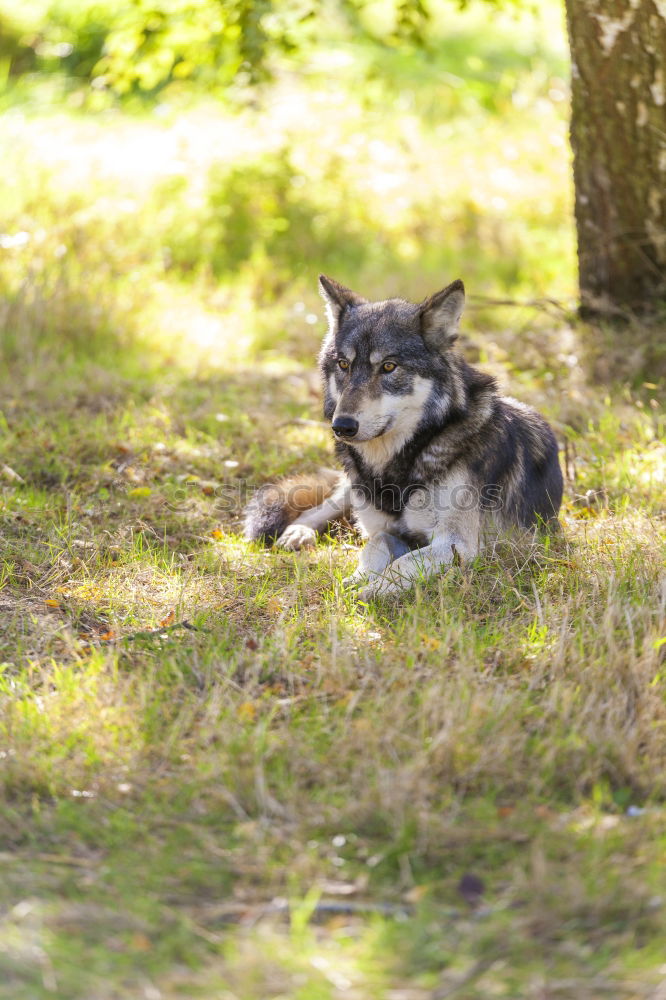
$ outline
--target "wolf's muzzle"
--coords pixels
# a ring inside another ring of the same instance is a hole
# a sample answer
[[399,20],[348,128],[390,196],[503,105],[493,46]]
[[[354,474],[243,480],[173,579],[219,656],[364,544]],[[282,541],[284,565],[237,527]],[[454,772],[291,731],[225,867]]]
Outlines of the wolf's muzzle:
[[346,438],[352,438],[357,434],[359,427],[359,422],[354,418],[346,416],[335,417],[332,423],[332,429],[337,437]]

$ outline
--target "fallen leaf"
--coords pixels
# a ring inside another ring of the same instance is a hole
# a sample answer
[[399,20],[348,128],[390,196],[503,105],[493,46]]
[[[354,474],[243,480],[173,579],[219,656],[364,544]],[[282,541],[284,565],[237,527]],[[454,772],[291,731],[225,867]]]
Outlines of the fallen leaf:
[[244,722],[254,722],[256,718],[256,708],[253,702],[248,701],[240,704],[237,711],[238,718]]
[[175,620],[175,612],[172,610],[168,612],[165,618],[159,622],[160,627],[165,627],[171,625]]
[[215,481],[211,480],[201,480],[199,485],[203,493],[208,496],[214,495],[219,487],[219,483]]
[[114,630],[109,630],[99,635],[99,641],[110,641],[117,638],[117,634]]
[[53,608],[60,608],[60,605],[58,601],[53,599],[49,599],[44,602],[46,606]]
[[268,611],[274,614],[278,614],[284,609],[276,597],[271,597],[268,601],[266,606]]
[[406,892],[405,892],[403,897],[405,901],[414,904],[419,902],[428,894],[430,886],[424,884],[416,885]]
[[150,496],[152,493],[152,489],[149,487],[143,486],[134,488],[128,492],[128,496],[136,498],[142,498]]
[[347,914],[336,914],[326,920],[325,926],[327,931],[332,932],[341,929],[346,928],[349,922],[349,918]]

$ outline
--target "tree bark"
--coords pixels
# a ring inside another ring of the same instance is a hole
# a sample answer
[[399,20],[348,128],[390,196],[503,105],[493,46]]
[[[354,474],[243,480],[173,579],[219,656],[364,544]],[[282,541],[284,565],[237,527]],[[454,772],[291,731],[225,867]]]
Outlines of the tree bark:
[[577,227],[581,310],[591,312],[605,312],[628,309],[644,313],[666,298],[666,0],[565,0],[572,61],[572,100],[571,141],[574,157],[575,209]]

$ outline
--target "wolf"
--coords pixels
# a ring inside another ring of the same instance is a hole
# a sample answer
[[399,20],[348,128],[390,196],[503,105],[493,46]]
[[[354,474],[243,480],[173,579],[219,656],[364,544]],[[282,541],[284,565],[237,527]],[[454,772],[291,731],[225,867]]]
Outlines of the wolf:
[[459,559],[476,557],[489,533],[511,528],[556,527],[563,489],[556,437],[547,422],[532,408],[512,398],[500,395],[495,378],[469,365],[454,348],[465,300],[464,283],[458,279],[417,305],[400,298],[372,302],[323,274],[318,281],[328,317],[328,330],[318,359],[324,392],[324,414],[331,426],[343,474],[327,470],[305,481],[293,479],[266,488],[255,495],[246,512],[245,536],[291,549],[308,546],[336,520],[353,518],[367,538],[355,571],[344,584],[361,587],[360,600],[398,593]]

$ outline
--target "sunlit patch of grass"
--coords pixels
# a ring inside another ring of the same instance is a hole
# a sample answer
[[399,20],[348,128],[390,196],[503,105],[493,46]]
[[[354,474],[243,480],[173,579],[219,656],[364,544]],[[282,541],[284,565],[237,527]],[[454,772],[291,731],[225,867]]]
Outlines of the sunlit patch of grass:
[[32,796],[46,800],[53,796],[92,797],[100,787],[96,775],[104,773],[105,781],[118,782],[132,768],[143,739],[133,706],[125,701],[129,684],[113,667],[110,671],[104,655],[89,654],[84,664],[76,656],[66,665],[54,664],[31,672],[25,680],[6,669],[3,679],[4,697],[11,695],[11,701],[3,715],[1,741],[4,747],[4,792],[10,802],[16,797]]

